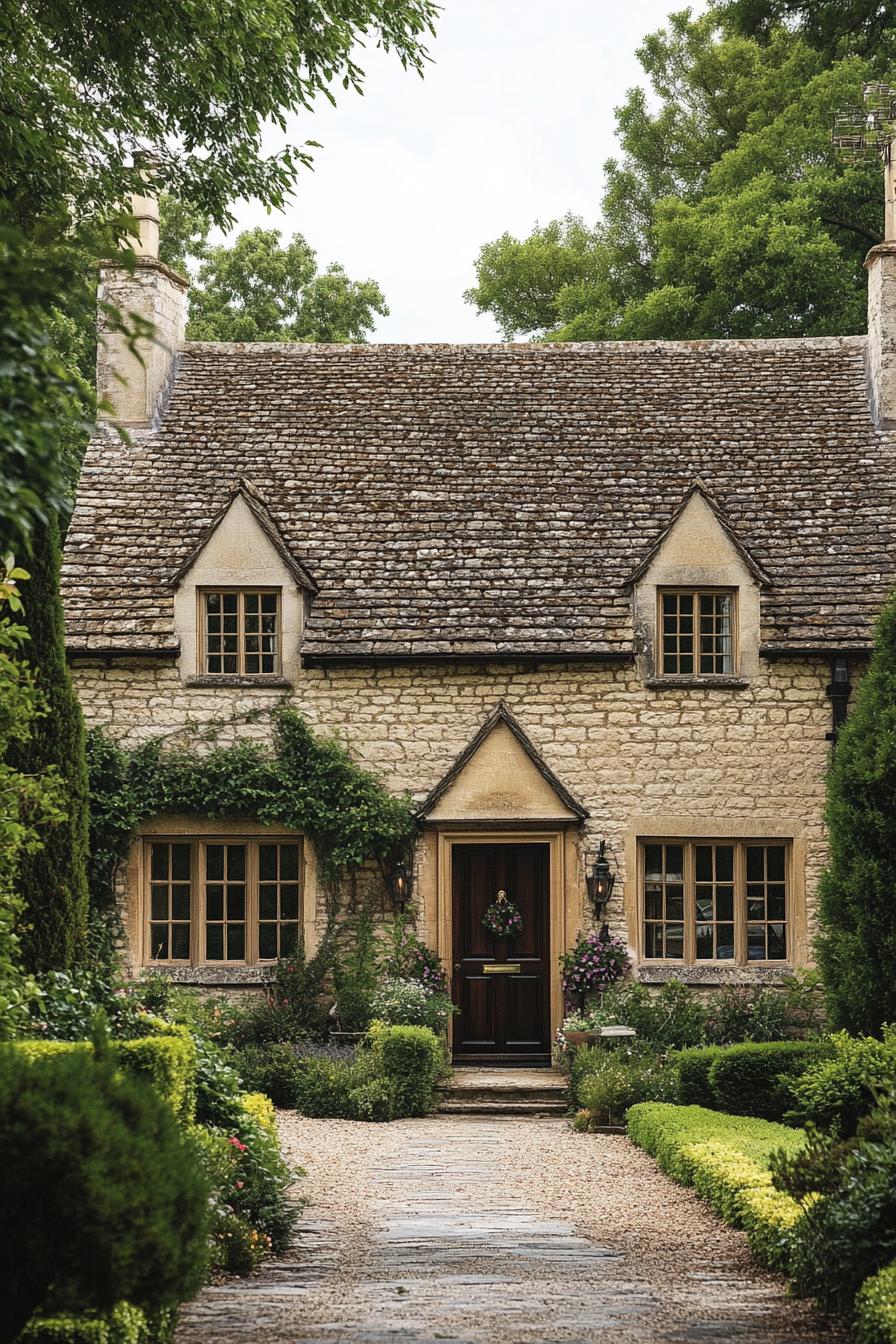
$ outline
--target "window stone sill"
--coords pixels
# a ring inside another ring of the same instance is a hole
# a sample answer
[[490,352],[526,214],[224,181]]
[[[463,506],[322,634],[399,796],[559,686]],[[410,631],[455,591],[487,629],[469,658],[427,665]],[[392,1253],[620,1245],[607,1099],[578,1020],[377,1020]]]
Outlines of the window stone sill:
[[692,986],[718,986],[725,985],[746,986],[783,983],[794,974],[793,967],[786,962],[779,965],[744,966],[698,965],[642,964],[637,969],[637,979],[645,985],[660,985],[673,980]]
[[267,986],[272,977],[275,967],[263,965],[248,966],[228,965],[216,966],[164,965],[159,962],[138,968],[137,974],[149,972],[160,974],[175,984],[209,987]]
[[213,688],[218,687],[265,689],[270,688],[279,689],[292,687],[292,683],[289,679],[278,676],[232,676],[198,675],[186,678],[185,683],[187,687]]
[[647,678],[646,684],[649,689],[657,690],[698,689],[732,691],[746,690],[750,684],[748,680],[740,677],[717,676],[691,677],[660,677],[656,676]]

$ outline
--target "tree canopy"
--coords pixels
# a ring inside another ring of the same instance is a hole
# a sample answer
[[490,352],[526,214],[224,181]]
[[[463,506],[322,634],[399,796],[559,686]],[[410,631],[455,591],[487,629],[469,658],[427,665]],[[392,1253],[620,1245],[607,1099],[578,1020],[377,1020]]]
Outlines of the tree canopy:
[[352,281],[341,266],[333,263],[320,273],[315,252],[299,233],[283,245],[279,230],[256,228],[240,233],[231,245],[209,246],[182,209],[172,211],[166,206],[164,224],[172,213],[174,228],[170,252],[180,251],[183,260],[192,255],[201,263],[189,294],[188,339],[226,341],[364,342],[374,326],[377,315],[388,315],[385,299],[376,281]]
[[506,234],[482,247],[477,263],[477,283],[465,296],[481,311],[492,313],[508,339],[521,335],[563,340],[817,335],[863,331],[865,308],[864,255],[880,238],[883,211],[880,165],[874,160],[851,167],[839,160],[831,139],[831,117],[836,108],[861,101],[862,84],[896,63],[896,41],[850,43],[840,6],[800,6],[785,0],[718,0],[698,19],[688,11],[671,15],[665,28],[647,37],[637,53],[650,87],[632,89],[616,114],[622,156],[607,162],[601,217],[593,226],[574,216],[549,222],[522,239]]
[[142,6],[98,0],[27,0],[0,11],[0,160],[4,167],[0,219],[0,540],[6,546],[26,546],[32,523],[65,504],[64,440],[93,419],[92,394],[54,345],[49,325],[59,318],[80,327],[95,305],[93,260],[107,254],[128,231],[122,204],[140,186],[149,161],[155,184],[223,227],[231,223],[230,202],[239,197],[255,198],[272,207],[281,206],[314,145],[290,145],[266,154],[263,139],[270,124],[285,130],[287,116],[333,96],[333,87],[362,90],[365,77],[356,52],[364,40],[394,52],[405,67],[422,73],[437,8],[433,0],[225,0],[211,7],[202,0],[165,0]]

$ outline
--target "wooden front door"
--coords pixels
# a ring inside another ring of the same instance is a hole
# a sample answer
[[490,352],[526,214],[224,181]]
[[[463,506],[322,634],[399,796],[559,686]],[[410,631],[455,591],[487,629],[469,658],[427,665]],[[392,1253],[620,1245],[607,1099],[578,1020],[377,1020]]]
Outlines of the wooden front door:
[[[454,1001],[460,1011],[453,1021],[454,1057],[457,1062],[506,1065],[549,1063],[550,1055],[549,845],[540,843],[455,844],[452,848],[452,913],[453,923]],[[482,918],[501,890],[522,914],[523,931],[514,938],[497,937],[483,927]],[[499,966],[508,968],[497,972],[488,968]]]

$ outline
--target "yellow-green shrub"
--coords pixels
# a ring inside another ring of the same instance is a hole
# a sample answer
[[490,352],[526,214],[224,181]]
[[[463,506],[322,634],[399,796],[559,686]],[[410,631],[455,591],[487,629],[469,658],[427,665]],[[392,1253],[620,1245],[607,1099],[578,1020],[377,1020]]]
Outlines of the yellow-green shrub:
[[92,1048],[89,1042],[74,1042],[50,1040],[26,1040],[14,1042],[14,1049],[23,1057],[29,1060],[42,1059],[57,1054],[61,1054],[76,1051],[86,1051]]
[[268,1096],[260,1092],[248,1092],[240,1094],[240,1102],[243,1108],[263,1129],[272,1134],[276,1134],[276,1116],[274,1104]]
[[770,1154],[775,1150],[797,1151],[805,1141],[803,1133],[773,1122],[711,1111],[697,1106],[677,1106],[661,1103],[640,1103],[629,1110],[626,1123],[629,1138],[655,1158],[664,1171],[682,1184],[693,1186],[727,1222],[744,1230],[756,1257],[775,1268],[787,1269],[789,1253],[789,1234],[801,1215],[800,1206],[790,1197],[774,1188],[768,1162]]
[[[146,1079],[184,1124],[189,1124],[195,1116],[196,1094],[196,1049],[188,1029],[165,1023],[166,1033],[133,1040],[109,1042],[109,1054],[126,1074]],[[16,1050],[27,1059],[45,1058],[52,1055],[92,1049],[90,1042],[24,1041],[15,1043]]]
[[854,1334],[858,1344],[896,1344],[896,1264],[892,1264],[866,1280],[856,1296]]
[[367,1042],[377,1074],[384,1078],[393,1092],[396,1116],[422,1115],[434,1109],[434,1088],[445,1067],[444,1048],[439,1038],[428,1027],[414,1026],[392,1026],[377,1022],[372,1025],[368,1033]]
[[196,1048],[187,1027],[180,1027],[166,1035],[159,1035],[128,1041],[117,1041],[110,1043],[110,1052],[123,1071],[147,1080],[158,1094],[165,1100],[182,1123],[189,1124],[195,1116],[196,1104]]
[[107,1313],[78,1316],[61,1315],[32,1321],[20,1336],[20,1344],[162,1344],[173,1332],[177,1314],[171,1310],[153,1313],[150,1318],[139,1308],[127,1302],[120,1302]]

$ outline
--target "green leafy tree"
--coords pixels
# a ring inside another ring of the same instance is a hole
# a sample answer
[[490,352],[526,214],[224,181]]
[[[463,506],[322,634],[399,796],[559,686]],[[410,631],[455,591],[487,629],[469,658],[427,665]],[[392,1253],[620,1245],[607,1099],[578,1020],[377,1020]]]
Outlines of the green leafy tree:
[[845,54],[857,54],[879,63],[883,70],[896,42],[896,17],[891,6],[883,0],[719,0],[718,9],[728,25],[748,36],[765,41],[783,24],[796,31],[811,45],[822,51],[831,61]]
[[[28,1024],[30,1004],[37,993],[34,981],[23,972],[18,927],[24,905],[17,893],[17,874],[22,861],[38,849],[42,834],[62,817],[63,786],[55,772],[27,773],[9,761],[10,753],[24,751],[44,709],[32,672],[21,656],[29,635],[25,627],[4,614],[0,619],[0,1039],[12,1038]],[[28,575],[7,563],[0,575],[0,605],[19,615],[22,609],[18,583]]]
[[203,247],[196,285],[191,289],[188,338],[201,340],[363,342],[374,325],[377,314],[389,314],[380,287],[372,280],[357,282],[350,280],[341,266],[334,264],[318,273],[315,252],[298,233],[285,246],[280,243],[280,231],[257,228],[241,233],[231,246]]
[[434,0],[294,0],[276,4],[253,0],[210,6],[203,0],[167,0],[139,7],[110,4],[108,0],[27,0],[0,13],[0,160],[4,167],[0,200],[0,545],[22,552],[32,525],[65,505],[67,481],[61,441],[93,417],[94,409],[52,344],[48,328],[56,312],[80,324],[95,306],[95,277],[87,259],[108,255],[129,229],[120,204],[142,185],[149,150],[155,184],[223,227],[231,223],[230,202],[240,196],[281,207],[311,151],[308,145],[289,145],[272,155],[264,152],[263,137],[270,122],[283,129],[288,115],[310,108],[321,94],[332,101],[334,86],[362,90],[365,76],[356,55],[364,40],[394,52],[405,67],[422,72],[437,9]]
[[854,707],[839,736],[829,775],[827,813],[830,842],[830,862],[820,884],[820,933],[816,946],[834,1024],[857,1033],[879,1034],[883,1024],[896,1022],[896,981],[892,972],[896,955],[896,654],[896,598],[890,599],[879,620],[872,660],[856,694]]
[[829,134],[833,109],[861,98],[861,84],[879,69],[882,55],[832,57],[797,30],[774,24],[759,38],[740,29],[721,3],[696,20],[688,11],[671,15],[666,28],[647,37],[637,53],[651,89],[632,89],[616,116],[623,157],[607,162],[602,217],[593,229],[574,216],[539,227],[522,241],[507,235],[481,248],[475,285],[465,297],[498,320],[507,338],[520,334],[562,340],[814,335],[862,331],[865,318],[865,252],[880,239],[882,196],[879,164],[848,166],[839,161]]
[[88,905],[87,867],[88,789],[83,720],[65,660],[63,616],[59,595],[59,528],[53,517],[37,530],[31,579],[25,603],[25,617],[29,634],[28,655],[45,712],[32,725],[30,734],[9,753],[13,762],[27,777],[38,778],[50,771],[63,787],[66,817],[42,832],[40,848],[30,847],[19,858],[16,887],[25,904],[21,943],[29,969],[37,971],[67,969],[84,951]]
[[160,236],[159,255],[161,260],[180,274],[187,276],[190,270],[190,262],[203,257],[211,225],[210,217],[202,211],[182,202],[170,193],[164,191],[159,198],[160,218]]

